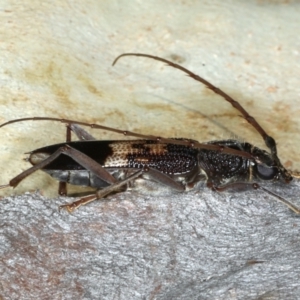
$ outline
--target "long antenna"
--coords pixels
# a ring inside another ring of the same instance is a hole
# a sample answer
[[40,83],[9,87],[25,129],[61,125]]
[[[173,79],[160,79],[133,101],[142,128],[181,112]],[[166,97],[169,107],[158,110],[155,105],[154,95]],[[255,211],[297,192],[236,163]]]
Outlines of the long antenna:
[[253,116],[252,116],[235,100],[226,93],[203,78],[196,74],[181,66],[166,59],[159,57],[147,54],[137,53],[125,53],[118,56],[114,61],[112,65],[114,66],[120,58],[127,56],[134,56],[150,58],[167,64],[167,65],[180,70],[187,74],[190,77],[197,81],[203,83],[206,87],[210,89],[215,93],[222,97],[241,113],[248,123],[253,126],[262,137],[266,145],[270,150],[272,158],[280,169],[286,181],[287,182],[291,181],[292,177],[290,173],[284,168],[279,159],[277,155],[277,149],[275,140],[269,135],[266,132],[260,125]]

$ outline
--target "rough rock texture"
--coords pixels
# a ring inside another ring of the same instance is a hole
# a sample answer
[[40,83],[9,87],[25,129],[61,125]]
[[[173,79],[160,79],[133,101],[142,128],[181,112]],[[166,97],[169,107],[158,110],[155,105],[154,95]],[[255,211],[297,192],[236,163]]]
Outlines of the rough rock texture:
[[[92,203],[71,214],[64,211],[58,212],[58,206],[71,200],[69,198],[47,199],[36,193],[7,198],[1,201],[0,212],[1,294],[4,299],[183,299],[297,299],[300,292],[300,241],[299,236],[300,218],[265,194],[258,192],[228,193],[218,194],[200,186],[196,191],[166,196],[143,196],[136,192],[126,192],[110,197],[106,200]],[[278,191],[288,199],[293,199],[300,186],[294,184],[287,187],[278,187]]]

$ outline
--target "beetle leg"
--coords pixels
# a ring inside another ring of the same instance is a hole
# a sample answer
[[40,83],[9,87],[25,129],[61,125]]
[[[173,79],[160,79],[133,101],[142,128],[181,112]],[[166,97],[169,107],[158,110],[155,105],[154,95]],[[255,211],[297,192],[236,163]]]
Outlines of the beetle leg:
[[0,188],[4,188],[9,186],[16,187],[22,180],[36,171],[42,169],[63,154],[68,156],[75,160],[79,164],[87,170],[94,174],[102,180],[108,182],[106,183],[112,184],[117,181],[112,175],[94,160],[88,156],[81,152],[73,148],[68,145],[64,145],[66,146],[61,147],[43,161],[24,171],[12,179],[10,180],[9,184],[0,186]]
[[173,189],[174,190],[180,191],[184,191],[185,189],[185,187],[181,184],[177,182],[173,179],[167,175],[155,169],[148,167],[148,172],[147,170],[146,176],[155,181],[162,184],[167,186]]
[[[62,196],[66,196],[67,194],[67,182],[61,181],[59,181],[58,188],[58,194]],[[66,143],[71,142],[71,127],[70,129],[69,125],[66,125]]]
[[109,186],[97,191],[95,194],[90,195],[83,197],[76,201],[68,204],[62,205],[58,208],[63,208],[67,209],[70,213],[81,206],[82,206],[90,202],[101,199],[107,195],[113,192],[117,191],[123,186],[127,184],[141,175],[145,170],[142,169],[122,180],[114,183]]
[[221,186],[214,186],[212,182],[207,182],[207,186],[213,190],[220,192],[224,191],[231,188],[236,189],[251,189],[251,188],[256,190],[260,189],[265,192],[272,196],[277,200],[284,204],[285,205],[291,210],[297,214],[300,215],[300,209],[282,197],[259,185],[258,183],[254,183],[238,182],[231,183]]
[[67,182],[59,181],[58,190],[58,194],[61,196],[66,196],[67,194]]
[[75,135],[80,139],[78,140],[84,141],[89,140],[96,140],[96,139],[81,127],[77,124],[72,123],[67,126],[67,128],[68,128],[75,133]]
[[[66,126],[66,143],[71,142],[71,132],[73,131],[78,138],[83,141],[88,140],[96,140],[95,138],[82,128],[79,125],[71,123]],[[62,196],[66,196],[67,194],[67,183],[62,181],[59,181],[58,192],[58,194]]]
[[253,183],[241,182],[235,182],[229,183],[222,185],[216,185],[210,181],[207,182],[207,187],[211,188],[213,191],[222,192],[231,189],[238,191],[239,190],[248,190],[254,188]]

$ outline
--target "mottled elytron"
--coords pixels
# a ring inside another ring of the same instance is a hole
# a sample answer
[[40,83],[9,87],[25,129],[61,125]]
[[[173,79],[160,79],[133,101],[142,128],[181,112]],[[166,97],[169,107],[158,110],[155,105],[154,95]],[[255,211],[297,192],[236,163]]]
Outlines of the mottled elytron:
[[[94,187],[97,191],[74,202],[62,206],[70,212],[83,205],[133,184],[137,178],[142,178],[162,184],[176,191],[182,192],[192,187],[201,180],[206,180],[207,186],[213,190],[220,192],[229,189],[253,188],[267,193],[286,205],[297,214],[300,214],[300,210],[294,205],[282,197],[263,187],[265,181],[290,183],[294,176],[299,178],[298,174],[285,169],[277,155],[276,142],[241,105],[227,94],[204,79],[181,66],[165,59],[147,54],[133,53],[125,53],[116,58],[113,65],[123,56],[141,56],[160,61],[185,73],[192,78],[202,83],[207,87],[222,97],[241,113],[246,120],[253,126],[262,137],[270,152],[257,148],[249,143],[236,140],[225,140],[202,143],[193,140],[156,137],[117,129],[96,124],[90,124],[78,121],[47,117],[37,117],[17,119],[3,123],[0,127],[16,122],[45,120],[62,122],[67,124],[67,142],[48,146],[30,152],[28,160],[33,166],[11,179],[8,184],[0,186],[0,188],[15,187],[25,178],[37,170],[43,170],[59,181],[59,194],[66,194],[66,183]],[[79,126],[86,126],[115,132],[137,138],[137,140],[115,140],[107,141],[97,140]],[[80,141],[70,141],[71,131],[75,133]]]

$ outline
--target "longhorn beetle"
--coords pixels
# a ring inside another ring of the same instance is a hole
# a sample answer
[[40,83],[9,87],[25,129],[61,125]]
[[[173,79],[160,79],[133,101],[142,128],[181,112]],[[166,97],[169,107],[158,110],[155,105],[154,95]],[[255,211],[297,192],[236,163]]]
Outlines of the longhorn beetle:
[[[277,150],[275,141],[241,105],[227,94],[201,77],[181,66],[165,59],[151,55],[136,53],[124,53],[116,58],[113,65],[123,56],[136,56],[150,58],[164,63],[185,73],[190,77],[202,83],[214,92],[222,97],[241,113],[248,123],[252,125],[261,136],[270,152],[257,148],[249,143],[231,139],[204,143],[200,143],[194,140],[156,137],[117,129],[96,124],[91,124],[73,120],[48,117],[35,117],[16,119],[3,123],[0,128],[10,124],[23,121],[36,121],[43,120],[56,121],[67,124],[66,142],[48,146],[31,151],[28,160],[33,166],[11,179],[8,184],[0,186],[0,188],[15,187],[25,178],[37,170],[42,170],[60,181],[59,194],[66,194],[66,184],[96,187],[96,192],[71,203],[60,206],[71,212],[80,206],[104,197],[125,187],[139,177],[149,180],[158,182],[176,191],[183,191],[201,180],[206,180],[208,188],[220,192],[229,189],[251,188],[264,191],[286,205],[297,214],[300,214],[300,209],[282,197],[263,187],[263,181],[281,181],[289,184],[294,177],[299,178],[299,174],[285,169],[277,155]],[[137,138],[137,140],[118,140],[102,141],[96,140],[79,125],[106,130]],[[78,137],[80,141],[71,141],[71,130]]]

